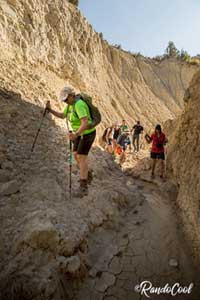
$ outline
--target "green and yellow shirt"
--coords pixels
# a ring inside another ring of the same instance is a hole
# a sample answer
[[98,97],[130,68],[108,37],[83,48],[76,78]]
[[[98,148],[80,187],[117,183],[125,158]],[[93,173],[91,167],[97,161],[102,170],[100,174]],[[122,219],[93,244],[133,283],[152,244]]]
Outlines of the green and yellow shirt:
[[[85,101],[84,101],[80,99],[76,99],[76,102],[72,105],[68,105],[64,110],[64,115],[69,121],[71,125],[73,132],[76,132],[79,128],[81,125],[81,119],[85,117],[89,118],[88,119],[88,124],[91,124],[92,120],[89,108]],[[92,129],[88,129],[83,131],[82,135],[88,134],[93,132],[97,129],[93,128]]]

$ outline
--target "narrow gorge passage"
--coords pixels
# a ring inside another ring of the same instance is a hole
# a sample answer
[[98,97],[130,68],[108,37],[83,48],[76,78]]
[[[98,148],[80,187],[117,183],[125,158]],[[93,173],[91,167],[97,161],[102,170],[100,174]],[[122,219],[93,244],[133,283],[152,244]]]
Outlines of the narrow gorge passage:
[[[48,115],[45,119],[33,156],[29,157],[31,146],[41,115],[41,108],[22,100],[21,96],[10,91],[2,90],[0,94],[0,103],[2,115],[1,131],[4,143],[1,176],[10,181],[12,189],[16,186],[16,191],[6,190],[13,195],[2,195],[0,204],[1,246],[0,298],[4,300],[33,299],[50,299],[54,300],[69,299],[84,300],[113,299],[145,299],[145,297],[134,291],[135,286],[145,280],[151,281],[154,286],[163,286],[167,283],[171,285],[178,281],[182,286],[195,282],[195,287],[191,295],[176,297],[181,300],[197,300],[199,283],[195,280],[200,278],[192,265],[190,254],[182,237],[181,227],[175,213],[174,202],[166,196],[164,185],[137,179],[130,176],[125,175],[133,166],[133,158],[131,154],[127,159],[126,166],[127,170],[122,171],[108,154],[97,147],[93,149],[90,158],[91,166],[94,170],[94,181],[91,186],[89,196],[82,199],[65,199],[68,194],[68,186],[69,164],[67,160],[67,150],[66,131],[56,125]],[[82,255],[88,260],[89,270],[81,276],[81,280],[75,279],[67,279],[66,274],[69,270],[67,264],[64,270],[59,262],[72,260],[80,262],[77,268],[83,265]],[[78,184],[77,179],[78,171],[74,162],[72,174],[73,188]],[[159,295],[158,299],[172,299],[172,297]],[[88,246],[84,248],[82,244],[87,241]],[[57,284],[60,275],[62,285]],[[15,290],[14,299],[11,290]],[[156,299],[155,294],[150,299]]]
[[138,284],[145,280],[151,282],[153,287],[163,287],[167,284],[172,287],[175,283],[180,283],[181,286],[189,286],[192,282],[194,286],[191,294],[184,295],[184,294],[173,296],[165,294],[158,295],[147,292],[151,299],[166,299],[195,300],[199,299],[200,293],[199,289],[200,285],[190,254],[182,235],[181,228],[179,224],[174,210],[174,206],[162,191],[162,184],[159,186],[154,183],[147,182],[140,180],[134,180],[127,176],[127,188],[133,192],[133,200],[127,208],[123,208],[120,213],[120,217],[115,218],[111,221],[106,222],[100,227],[90,234],[88,238],[89,260],[92,267],[89,272],[88,276],[82,283],[78,282],[74,282],[68,285],[67,294],[70,299],[84,300],[88,299],[93,300],[105,299],[110,300],[139,300],[148,298],[136,291]]

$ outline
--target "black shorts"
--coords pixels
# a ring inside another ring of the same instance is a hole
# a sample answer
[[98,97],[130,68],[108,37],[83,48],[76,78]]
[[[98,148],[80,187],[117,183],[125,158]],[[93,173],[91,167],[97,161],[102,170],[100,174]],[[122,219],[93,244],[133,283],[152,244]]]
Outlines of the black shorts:
[[73,152],[77,152],[77,154],[84,155],[88,155],[88,154],[95,139],[96,135],[96,131],[92,132],[92,133],[81,136],[80,136],[73,141]]
[[151,158],[154,159],[158,159],[165,160],[165,153],[163,152],[159,153],[151,152]]
[[112,139],[110,137],[108,140],[108,145],[112,145]]

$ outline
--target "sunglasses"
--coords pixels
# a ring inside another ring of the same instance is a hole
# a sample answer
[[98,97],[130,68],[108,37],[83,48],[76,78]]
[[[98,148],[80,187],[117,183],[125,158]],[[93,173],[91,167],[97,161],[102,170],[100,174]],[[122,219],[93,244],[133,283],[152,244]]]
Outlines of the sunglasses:
[[67,102],[69,99],[68,99],[70,95],[70,93],[64,101],[66,104]]

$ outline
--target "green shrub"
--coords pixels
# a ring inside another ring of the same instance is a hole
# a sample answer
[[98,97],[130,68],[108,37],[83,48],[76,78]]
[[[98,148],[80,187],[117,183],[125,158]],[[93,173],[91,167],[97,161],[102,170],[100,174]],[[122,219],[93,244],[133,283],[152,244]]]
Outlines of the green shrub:
[[77,6],[79,5],[79,0],[69,0],[69,2]]

